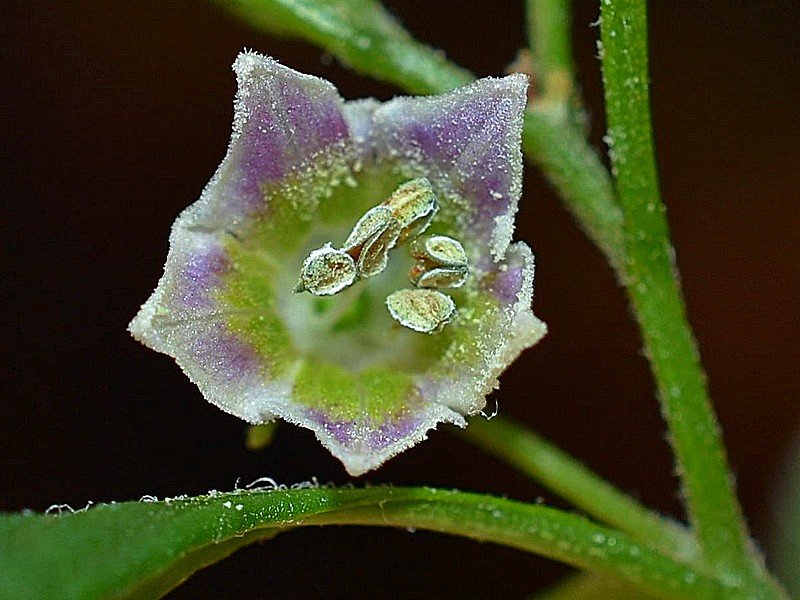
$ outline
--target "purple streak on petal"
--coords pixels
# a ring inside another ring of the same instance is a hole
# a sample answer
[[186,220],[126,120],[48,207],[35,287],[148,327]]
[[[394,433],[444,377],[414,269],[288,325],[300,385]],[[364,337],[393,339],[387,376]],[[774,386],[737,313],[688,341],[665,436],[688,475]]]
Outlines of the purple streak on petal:
[[410,437],[420,425],[420,419],[412,415],[403,417],[398,419],[393,419],[384,423],[376,430],[370,431],[367,437],[367,447],[371,450],[376,451],[381,450],[399,441]]
[[[374,146],[379,157],[410,163],[431,180],[435,187],[456,193],[466,200],[470,214],[470,229],[478,239],[490,244],[495,227],[494,216],[514,216],[521,189],[522,158],[520,148],[523,112],[526,99],[526,84],[523,76],[512,76],[502,79],[485,79],[451,93],[436,97],[414,98],[397,98],[376,109],[372,115],[371,137],[366,143]],[[500,257],[505,248],[498,248]]]
[[490,291],[498,298],[502,304],[513,305],[518,299],[518,295],[523,286],[524,276],[524,271],[523,266],[510,266],[504,271],[497,271],[496,276],[489,286]]
[[186,259],[186,265],[179,275],[178,294],[184,307],[192,309],[208,309],[214,307],[215,301],[209,294],[220,285],[220,277],[230,268],[230,261],[222,249],[215,247],[207,251],[191,252]]
[[426,160],[431,160],[431,157],[435,157],[443,162],[451,162],[455,160],[464,144],[442,144],[440,140],[449,138],[452,134],[445,131],[445,127],[452,127],[452,124],[416,122],[410,122],[405,133],[407,137],[406,143],[411,147],[419,149]]
[[[518,302],[520,293],[525,291],[526,279],[533,278],[533,259],[529,252],[522,252],[517,244],[511,246],[504,259],[500,264],[494,262],[488,257],[482,257],[476,265],[478,270],[482,273],[478,284],[481,289],[490,293],[498,299],[501,305],[510,306],[514,305]],[[527,292],[532,294],[532,289]]]
[[254,350],[249,346],[229,332],[222,323],[215,323],[196,339],[190,350],[193,360],[200,365],[219,382],[226,381],[230,382],[240,380],[259,370],[259,362]]
[[319,78],[301,74],[282,66],[274,60],[251,53],[241,54],[234,66],[238,76],[239,90],[236,104],[235,133],[227,160],[231,168],[223,182],[221,196],[234,212],[248,213],[264,207],[263,185],[280,183],[289,173],[311,166],[321,153],[332,151],[349,138],[348,126],[342,113],[343,102],[332,84]]
[[[263,182],[279,180],[285,173],[283,150],[284,146],[283,141],[279,136],[275,134],[274,116],[269,107],[261,106],[255,106],[250,111],[250,115],[242,137],[242,152],[239,165],[240,175],[237,179],[235,193],[242,198],[251,210],[261,205],[263,200],[260,190],[260,186]],[[273,135],[268,135],[264,132],[273,132]]]
[[325,411],[317,409],[309,409],[306,414],[308,418],[321,426],[337,443],[353,452],[368,451],[378,451],[410,436],[419,428],[421,420],[415,411],[406,411],[399,417],[386,416],[387,420],[378,426],[350,421],[333,421]]
[[333,421],[325,411],[317,409],[309,409],[307,412],[307,418],[319,424],[336,442],[345,447],[352,447],[356,434],[356,424],[352,421]]
[[447,165],[453,163],[469,145],[475,135],[491,126],[491,107],[487,110],[487,98],[478,96],[469,98],[447,110],[435,110],[420,111],[418,115],[409,114],[406,134],[408,143],[417,147],[422,151],[427,159],[441,165]]
[[290,132],[290,143],[296,144],[300,152],[306,152],[316,153],[328,145],[333,144],[347,138],[349,134],[347,124],[341,112],[341,104],[337,95],[335,99],[325,97],[313,98],[308,95],[307,90],[291,84],[291,82],[283,82],[279,87],[278,95],[282,104],[286,110],[286,118]]

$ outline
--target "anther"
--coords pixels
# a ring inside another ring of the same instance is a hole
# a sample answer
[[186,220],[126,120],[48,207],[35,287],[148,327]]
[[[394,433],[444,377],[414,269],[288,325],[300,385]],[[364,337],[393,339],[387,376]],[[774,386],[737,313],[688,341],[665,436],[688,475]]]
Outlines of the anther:
[[452,319],[455,313],[455,304],[449,296],[438,291],[427,289],[403,289],[392,293],[387,298],[386,303],[391,316],[403,326],[418,332],[431,334],[439,331],[448,322]]
[[301,271],[300,280],[294,289],[295,293],[307,291],[314,295],[322,296],[335,294],[353,284],[356,278],[357,270],[354,259],[347,253],[333,248],[329,243],[321,248],[315,250],[305,259]]
[[400,232],[400,227],[397,221],[393,219],[384,227],[384,229],[366,241],[361,249],[356,265],[359,277],[366,278],[371,277],[380,273],[386,268],[388,261],[388,253],[397,243]]
[[366,212],[358,221],[342,247],[343,250],[355,257],[366,242],[373,237],[382,232],[385,228],[389,226],[390,222],[395,220],[389,208],[382,206],[376,206]]
[[438,204],[430,182],[425,178],[418,178],[405,183],[398,187],[388,199],[380,205],[389,208],[393,217],[400,223],[401,231],[398,241],[399,243],[419,235],[427,228],[438,210]]
[[455,239],[445,236],[436,235],[424,239],[418,238],[412,246],[412,256],[417,260],[410,273],[411,283],[422,288],[459,288],[466,282],[469,272],[467,257],[462,245]]

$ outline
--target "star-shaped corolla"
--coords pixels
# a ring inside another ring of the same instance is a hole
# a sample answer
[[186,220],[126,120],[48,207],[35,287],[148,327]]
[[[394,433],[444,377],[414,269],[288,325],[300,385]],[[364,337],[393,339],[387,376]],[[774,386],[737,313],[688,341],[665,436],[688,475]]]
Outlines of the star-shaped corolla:
[[[383,104],[372,99],[344,102],[330,82],[290,70],[270,58],[246,51],[234,63],[238,84],[232,137],[226,157],[196,203],[186,208],[173,225],[164,273],[156,289],[129,327],[135,337],[149,347],[172,356],[211,403],[253,424],[280,418],[312,430],[353,476],[362,474],[425,438],[428,431],[443,421],[465,427],[465,416],[479,412],[502,371],[525,349],[543,337],[546,327],[531,312],[534,258],[525,243],[510,243],[521,186],[522,161],[520,141],[527,82],[523,75],[485,79],[441,96],[396,98]],[[418,207],[407,201],[409,189],[422,190]],[[321,280],[297,284],[304,271]]]

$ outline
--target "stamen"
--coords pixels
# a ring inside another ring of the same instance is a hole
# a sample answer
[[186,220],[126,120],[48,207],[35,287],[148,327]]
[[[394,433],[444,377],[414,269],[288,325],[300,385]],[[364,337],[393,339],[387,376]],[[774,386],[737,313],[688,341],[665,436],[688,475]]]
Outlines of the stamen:
[[357,268],[359,277],[366,278],[371,277],[380,273],[386,268],[388,261],[388,253],[397,243],[400,232],[400,225],[396,220],[391,219],[384,228],[384,229],[368,240],[363,246],[359,255],[357,263]]
[[345,252],[333,248],[329,243],[321,248],[315,250],[305,259],[301,271],[300,280],[294,289],[295,293],[306,291],[319,296],[335,294],[353,284],[356,278],[357,270],[355,262],[351,256]]
[[451,237],[436,235],[424,239],[418,238],[412,246],[412,255],[417,261],[409,274],[412,282],[417,286],[423,288],[459,288],[466,282],[469,272],[466,254],[461,243]]
[[[430,224],[439,207],[429,180],[421,178],[404,183],[385,201],[369,210],[358,220],[341,249],[334,249],[330,243],[312,252],[304,261],[299,282],[294,292],[306,291],[318,296],[333,295],[353,284],[356,280],[372,277],[384,271],[388,263],[389,252],[397,245],[410,238],[417,238]],[[430,333],[439,332],[455,315],[455,304],[450,296],[430,288],[457,288],[464,284],[469,274],[466,252],[460,242],[447,236],[436,235],[421,239],[416,239],[412,247],[412,255],[417,261],[409,276],[418,289],[400,289],[387,297],[386,304],[392,317],[402,325],[417,332]]]
[[428,179],[420,178],[408,182],[398,187],[388,199],[381,204],[367,211],[357,222],[341,249],[334,249],[330,243],[312,252],[304,262],[299,284],[295,287],[295,292],[307,291],[315,295],[332,295],[353,284],[357,278],[367,278],[378,274],[386,268],[388,261],[388,253],[399,243],[422,232],[429,224],[438,209],[436,198]]
[[447,323],[451,320],[455,313],[455,304],[449,296],[438,291],[426,289],[403,289],[390,294],[386,301],[387,307],[392,317],[403,326],[418,332],[431,334],[439,331]]
[[430,224],[433,218],[438,211],[438,203],[430,183],[426,178],[419,178],[402,184],[382,205],[389,208],[394,218],[400,223],[401,231],[398,243],[420,235]]
[[436,268],[424,272],[415,278],[416,271],[412,269],[412,283],[418,287],[423,288],[459,288],[465,283],[469,274],[469,269],[465,265],[464,267],[442,268]]
[[363,245],[371,238],[382,232],[385,228],[389,226],[390,222],[395,220],[389,208],[382,206],[376,206],[366,212],[358,221],[342,247],[343,250],[355,258],[357,257]]
[[461,243],[454,239],[443,235],[434,235],[423,239],[417,239],[412,247],[412,254],[416,257],[424,257],[440,265],[453,266],[467,266],[467,256]]

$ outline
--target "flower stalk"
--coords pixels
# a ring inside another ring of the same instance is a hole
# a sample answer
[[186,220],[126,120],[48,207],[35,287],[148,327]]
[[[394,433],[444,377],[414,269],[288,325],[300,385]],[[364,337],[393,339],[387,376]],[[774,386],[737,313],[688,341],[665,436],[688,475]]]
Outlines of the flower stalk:
[[740,585],[754,586],[763,597],[782,597],[780,590],[769,581],[760,558],[751,548],[743,516],[736,498],[718,423],[711,404],[697,346],[691,331],[679,285],[674,251],[670,243],[665,209],[660,197],[650,113],[646,1],[642,0],[604,0],[601,4],[601,51],[608,126],[608,141],[617,194],[624,216],[624,239],[626,251],[626,284],[643,337],[647,356],[650,360],[684,489],[684,495],[689,519],[697,536],[703,558],[715,572]]

